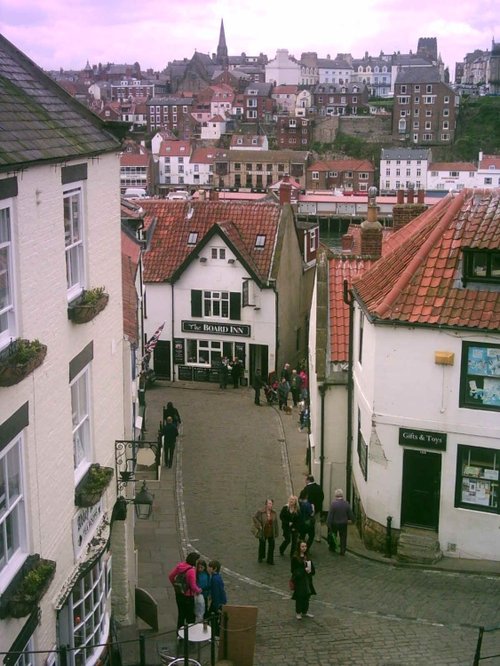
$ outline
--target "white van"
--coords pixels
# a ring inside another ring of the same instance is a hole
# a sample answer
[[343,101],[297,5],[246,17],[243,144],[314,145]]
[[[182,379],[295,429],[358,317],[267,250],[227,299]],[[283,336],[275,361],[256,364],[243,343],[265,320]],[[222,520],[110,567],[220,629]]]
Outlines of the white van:
[[124,194],[125,199],[126,198],[145,198],[147,197],[146,190],[143,188],[127,188]]
[[190,199],[191,198],[188,191],[183,190],[179,190],[172,192],[168,193],[167,198],[167,200],[182,201],[186,201]]

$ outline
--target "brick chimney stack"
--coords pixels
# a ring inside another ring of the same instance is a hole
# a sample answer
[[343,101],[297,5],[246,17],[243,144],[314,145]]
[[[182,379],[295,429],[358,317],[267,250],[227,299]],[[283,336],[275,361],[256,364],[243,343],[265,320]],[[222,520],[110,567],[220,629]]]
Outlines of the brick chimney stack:
[[423,189],[419,189],[417,193],[417,201],[414,200],[414,190],[409,187],[407,195],[407,203],[404,203],[404,192],[401,190],[403,194],[403,199],[400,203],[398,195],[398,202],[393,208],[392,214],[393,218],[393,228],[395,231],[406,225],[409,222],[423,213],[427,208],[424,202],[425,200],[425,192]]
[[292,186],[290,182],[289,175],[285,174],[280,184],[279,191],[279,201],[281,206],[287,203],[290,204],[291,202],[291,194]]
[[404,202],[404,190],[402,189],[398,189],[397,192],[397,204],[403,204]]
[[212,201],[217,201],[219,198],[219,194],[216,190],[212,189],[209,192],[209,200]]
[[375,187],[370,187],[368,194],[368,202],[367,219],[361,223],[361,256],[370,256],[377,259],[381,257],[382,249],[382,226],[378,219],[378,208],[376,204],[376,195],[377,191]]

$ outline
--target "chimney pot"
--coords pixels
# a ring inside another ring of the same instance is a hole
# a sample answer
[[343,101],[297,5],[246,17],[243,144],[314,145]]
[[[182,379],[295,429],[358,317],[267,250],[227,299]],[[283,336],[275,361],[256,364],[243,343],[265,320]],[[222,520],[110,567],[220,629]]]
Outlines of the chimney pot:
[[397,192],[397,204],[403,204],[404,202],[404,190],[400,189],[398,189]]
[[407,194],[407,200],[408,204],[413,204],[414,202],[414,190],[411,188],[409,188]]

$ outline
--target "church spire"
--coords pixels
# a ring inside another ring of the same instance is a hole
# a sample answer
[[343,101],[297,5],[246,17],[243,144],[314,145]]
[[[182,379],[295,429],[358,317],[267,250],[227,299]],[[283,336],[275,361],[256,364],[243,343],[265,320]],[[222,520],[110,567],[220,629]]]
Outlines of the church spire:
[[219,41],[217,49],[217,63],[226,67],[228,63],[228,53],[225,36],[224,25],[223,20],[221,20],[221,25],[220,30]]

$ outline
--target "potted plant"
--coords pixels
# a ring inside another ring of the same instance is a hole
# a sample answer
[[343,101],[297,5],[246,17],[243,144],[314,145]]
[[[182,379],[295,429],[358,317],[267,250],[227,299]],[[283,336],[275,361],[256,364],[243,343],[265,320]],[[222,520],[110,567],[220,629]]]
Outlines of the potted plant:
[[38,555],[28,559],[24,575],[21,578],[18,585],[9,597],[7,608],[8,616],[18,618],[24,617],[30,613],[39,602],[48,588],[54,576],[56,565],[54,561],[42,559]]
[[68,318],[76,324],[86,323],[90,321],[105,308],[109,300],[109,296],[105,291],[105,287],[97,287],[87,290],[83,290],[82,294],[73,302],[68,305]]
[[26,339],[13,340],[0,356],[0,386],[6,387],[17,384],[42,363],[46,355],[47,351],[46,345],[41,344],[37,339],[30,341]]
[[77,487],[75,493],[75,504],[80,507],[89,507],[96,504],[109,484],[113,474],[113,469],[109,467],[103,467],[96,463],[91,465],[89,469]]

